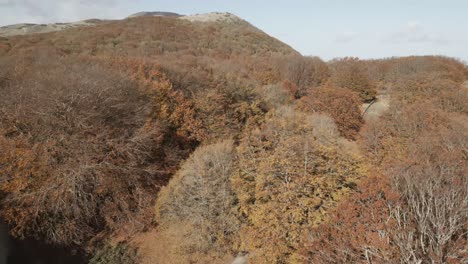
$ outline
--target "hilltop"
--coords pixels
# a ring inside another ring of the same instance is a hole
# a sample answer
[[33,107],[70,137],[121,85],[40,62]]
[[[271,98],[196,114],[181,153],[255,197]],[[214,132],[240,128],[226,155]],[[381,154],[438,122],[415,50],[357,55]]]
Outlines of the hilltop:
[[185,16],[181,17],[181,19],[188,20],[192,22],[225,22],[232,23],[241,22],[245,22],[244,20],[230,13],[226,12],[214,12],[212,13],[200,14]]
[[[168,47],[167,51],[184,49],[190,46],[195,51],[200,50],[201,46],[205,45],[205,49],[224,49],[229,45],[237,49],[242,48],[251,49],[253,53],[262,51],[288,53],[298,53],[287,45],[269,36],[245,21],[231,14],[225,13],[208,13],[210,14],[177,17],[171,16],[138,16],[120,20],[109,21],[97,20],[89,20],[73,23],[42,25],[26,24],[7,26],[0,29],[0,36],[11,38],[15,35],[24,35],[28,36],[32,33],[40,33],[49,32],[53,35],[34,34],[29,37],[39,40],[39,45],[44,38],[48,41],[56,39],[69,39],[77,44],[88,42],[92,45],[97,44],[96,40],[91,44],[92,40],[99,36],[105,37],[99,41],[99,49],[103,49],[111,45],[114,53],[120,50],[122,44],[129,43],[134,38],[138,45],[151,45],[153,49],[164,49],[163,46]],[[138,41],[143,36],[140,34],[145,34],[145,41]],[[3,43],[11,48],[7,41],[3,39]],[[230,52],[237,52],[240,50],[233,50]],[[125,47],[127,53],[129,47]],[[79,37],[84,39],[78,41]],[[234,42],[232,46],[230,42]]]
[[171,12],[155,11],[150,12],[142,11],[144,12],[139,12],[131,15],[126,18],[128,18],[144,16],[165,16],[174,17],[178,17],[182,16],[182,15],[175,13]]
[[[0,37],[6,37],[18,35],[25,35],[30,34],[45,33],[64,30],[72,28],[92,26],[111,20],[90,19],[86,20],[66,23],[35,24],[27,23],[29,24],[17,24],[4,26],[0,27]],[[193,22],[228,22],[232,23],[245,21],[240,18],[232,14],[228,13],[216,12],[203,14],[189,15],[186,16],[171,12],[153,11],[155,12],[139,12],[131,15],[125,18],[126,19],[141,17],[170,17],[179,18]]]

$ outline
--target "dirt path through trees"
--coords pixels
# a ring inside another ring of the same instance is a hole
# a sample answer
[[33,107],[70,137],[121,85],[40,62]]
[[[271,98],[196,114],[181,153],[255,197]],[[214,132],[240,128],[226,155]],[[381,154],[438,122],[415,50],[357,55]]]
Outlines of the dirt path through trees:
[[370,120],[375,119],[382,115],[385,111],[389,109],[390,105],[390,97],[387,92],[388,91],[380,91],[376,97],[375,101],[368,103],[362,104],[361,108],[363,117],[366,122]]

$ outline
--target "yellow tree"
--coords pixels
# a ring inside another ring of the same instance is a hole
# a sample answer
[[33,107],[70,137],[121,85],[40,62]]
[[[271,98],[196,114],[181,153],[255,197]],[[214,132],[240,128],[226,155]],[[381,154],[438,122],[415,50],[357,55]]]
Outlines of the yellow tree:
[[326,212],[335,205],[338,200],[352,188],[365,171],[360,159],[352,149],[353,144],[338,138],[331,133],[327,135],[319,135],[320,131],[326,131],[317,123],[318,116],[310,116],[285,108],[270,114],[262,126],[247,133],[242,140],[239,147],[239,169],[237,175],[233,177],[233,184],[240,203],[240,214],[246,218],[240,233],[242,247],[250,252],[255,263],[293,263],[302,261],[297,251],[304,239],[304,231],[326,220]]

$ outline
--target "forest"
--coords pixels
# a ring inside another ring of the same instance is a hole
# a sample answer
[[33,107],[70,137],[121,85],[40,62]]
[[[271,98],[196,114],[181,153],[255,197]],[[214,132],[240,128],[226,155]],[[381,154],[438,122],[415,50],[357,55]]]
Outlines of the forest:
[[[414,56],[366,60],[350,57],[325,61],[317,57],[303,56],[292,48],[244,21],[192,22],[173,17],[137,17],[55,32],[0,38],[0,216],[8,226],[12,236],[18,239],[33,239],[86,256],[86,263],[97,264],[231,263],[238,253],[247,255],[250,263],[463,263],[467,260],[468,210],[467,146],[468,142],[468,66],[457,59],[439,56]],[[376,112],[376,106],[384,101],[388,105]]]

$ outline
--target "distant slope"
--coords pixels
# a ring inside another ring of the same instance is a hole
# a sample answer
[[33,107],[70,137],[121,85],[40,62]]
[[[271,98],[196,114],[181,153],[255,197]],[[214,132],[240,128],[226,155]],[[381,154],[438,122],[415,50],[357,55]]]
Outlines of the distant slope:
[[[88,20],[66,23],[35,24],[33,23],[23,23],[4,26],[0,28],[0,37],[7,37],[11,36],[32,34],[41,33],[45,33],[65,30],[71,28],[88,26],[92,26],[104,21],[99,19],[88,19]],[[126,18],[140,17],[145,16],[153,16],[176,17],[181,17],[182,15],[176,13],[170,12],[155,11],[153,12],[139,12],[131,15]]]
[[[96,20],[85,22],[65,24],[7,26],[0,29],[0,37],[6,37],[0,46],[0,54],[7,52],[13,52],[23,46],[18,42],[34,40],[35,45],[45,45],[59,49],[66,53],[82,53],[143,56],[167,54],[173,52],[180,52],[184,50],[189,53],[198,55],[203,54],[247,55],[271,53],[290,54],[299,54],[294,49],[282,42],[270,36],[243,20],[229,13],[212,13],[201,15],[187,16],[180,19],[170,16],[138,16],[123,20],[107,21]],[[26,35],[21,38],[12,35]],[[50,32],[47,34],[28,34]],[[2,50],[2,46],[8,50]]]
[[103,22],[103,20],[95,19],[85,20],[76,22],[68,23],[62,23],[40,24],[34,24],[24,23],[11,25],[0,27],[0,37],[6,37],[18,35],[23,35],[39,33],[45,33],[64,30],[67,29],[79,27],[92,26]]
[[[187,42],[191,42],[189,46],[195,41],[204,42],[208,41],[212,42],[213,38],[218,38],[226,40],[234,43],[222,43],[222,49],[231,49],[227,46],[236,46],[236,42],[240,42],[241,46],[247,46],[247,44],[242,42],[247,41],[249,45],[255,44],[256,49],[269,50],[274,52],[279,51],[282,53],[298,53],[288,46],[267,35],[244,20],[230,13],[216,12],[211,13],[190,15],[186,16],[171,12],[166,12],[157,11],[153,12],[141,12],[133,14],[122,20],[110,20],[90,19],[76,22],[68,23],[34,24],[17,24],[0,27],[0,37],[7,38],[15,36],[55,32],[79,28],[79,30],[57,35],[72,39],[80,43],[85,42],[89,39],[96,39],[89,34],[99,34],[105,31],[114,30],[105,35],[111,35],[117,32],[124,33],[118,37],[133,36],[135,40],[140,40],[141,36],[137,34],[142,30],[146,33],[145,41],[139,44],[145,45],[154,44],[161,49],[166,49],[162,46],[167,46],[167,41],[175,40],[174,46],[186,46]],[[105,26],[94,29],[85,30],[83,28],[111,23]],[[201,25],[189,25],[183,21],[193,22]],[[217,23],[216,27],[218,30],[213,31],[213,23]],[[136,28],[132,28],[137,22],[142,24]],[[115,47],[118,40],[110,40]],[[86,37],[86,39],[81,39],[77,40],[76,37]],[[167,32],[169,28],[174,32]],[[154,39],[160,43],[153,43]],[[162,45],[161,41],[164,41],[166,45]],[[0,54],[2,54],[1,50],[2,46],[0,44]],[[167,39],[161,38],[165,36],[169,37]],[[101,39],[104,41],[109,41],[109,39]],[[133,19],[144,19],[135,21]],[[136,31],[133,34],[130,30]],[[177,18],[181,18],[178,20],[173,20]],[[179,47],[175,48],[180,51]]]

